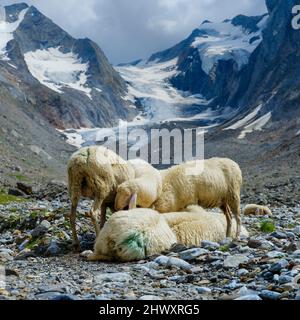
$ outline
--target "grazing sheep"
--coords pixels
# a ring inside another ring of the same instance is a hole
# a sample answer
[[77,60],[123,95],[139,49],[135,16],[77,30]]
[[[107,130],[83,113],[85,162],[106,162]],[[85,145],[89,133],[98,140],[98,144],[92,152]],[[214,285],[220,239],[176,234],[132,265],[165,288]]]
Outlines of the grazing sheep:
[[[152,255],[159,254],[171,248],[173,244],[180,243],[186,246],[200,246],[203,240],[216,241],[220,241],[226,237],[226,220],[223,214],[208,213],[203,209],[199,207],[187,208],[188,212],[181,212],[161,214],[151,209],[134,209],[130,211],[122,211],[114,214],[107,222],[97,238],[94,248],[94,253],[88,252],[82,253],[91,261],[110,261],[115,260],[124,262],[144,259]],[[247,230],[242,227],[242,234],[248,236]],[[233,233],[236,232],[237,225],[233,222]]]
[[162,191],[162,178],[160,172],[153,167],[148,162],[141,160],[137,159],[128,161],[134,168],[135,172],[135,179],[133,179],[126,181],[119,186],[118,185],[117,193],[115,201],[115,210],[117,211],[124,210],[129,204],[131,198],[134,194],[136,197],[136,206],[143,208],[150,208],[157,199]]
[[244,215],[270,215],[271,217],[272,213],[271,210],[266,206],[259,205],[253,204],[248,204],[250,205],[246,205],[244,209]]
[[227,223],[227,236],[231,235],[232,220],[231,211],[234,215],[237,223],[237,236],[239,236],[241,229],[240,193],[242,182],[242,174],[238,164],[229,159],[223,158],[214,158],[207,160],[191,161],[174,167],[169,169],[163,180],[163,189],[161,195],[154,204],[154,208],[158,211],[162,213],[181,211],[190,205],[199,205],[205,208],[211,208],[218,207],[224,212]]
[[[68,163],[68,180],[69,193],[71,204],[70,220],[74,245],[79,249],[79,243],[77,235],[75,222],[77,206],[81,196],[95,200],[90,214],[91,218],[97,234],[98,235],[106,220],[106,210],[107,206],[113,204],[116,195],[117,187],[126,180],[135,178],[135,172],[131,165],[116,154],[108,149],[100,146],[91,146],[77,151],[70,159]],[[100,216],[100,224],[99,221],[99,214]]]

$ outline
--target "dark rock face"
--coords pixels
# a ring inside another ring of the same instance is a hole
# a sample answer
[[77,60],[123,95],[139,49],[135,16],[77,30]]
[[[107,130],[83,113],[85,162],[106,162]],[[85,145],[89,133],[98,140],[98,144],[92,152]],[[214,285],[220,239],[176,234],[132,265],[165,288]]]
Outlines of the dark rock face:
[[232,94],[226,103],[242,107],[248,109],[262,103],[264,107],[261,112],[272,111],[273,120],[279,120],[283,118],[290,118],[300,114],[298,106],[300,97],[300,76],[299,72],[300,68],[299,50],[300,46],[300,32],[293,29],[291,25],[292,17],[292,7],[298,2],[294,0],[288,1],[281,0],[279,1],[267,1],[267,5],[270,12],[270,17],[266,28],[263,33],[263,40],[257,49],[250,58],[249,63],[240,73],[236,82],[239,86],[236,86],[237,90],[232,90]]
[[[13,34],[14,39],[8,42],[6,49],[9,62],[0,61],[1,66],[0,73],[2,79],[21,95],[26,96],[27,102],[53,125],[58,128],[73,128],[116,125],[120,119],[128,120],[136,113],[123,98],[127,93],[127,87],[125,82],[113,68],[100,48],[92,41],[88,39],[75,39],[45,16],[34,7],[22,3],[5,7],[6,17],[7,22],[16,22],[22,10],[27,9],[23,20]],[[61,94],[44,85],[32,75],[24,57],[27,53],[45,50],[57,49],[63,54],[73,54],[79,62],[88,66],[86,73],[87,80],[84,85],[90,89],[90,96],[69,86],[63,86]],[[16,65],[17,69],[11,67]],[[14,84],[18,82],[18,87]]]
[[262,16],[258,16],[250,17],[243,15],[238,15],[231,21],[234,26],[241,26],[248,31],[252,33],[258,31],[259,29],[257,25],[261,20],[262,18]]

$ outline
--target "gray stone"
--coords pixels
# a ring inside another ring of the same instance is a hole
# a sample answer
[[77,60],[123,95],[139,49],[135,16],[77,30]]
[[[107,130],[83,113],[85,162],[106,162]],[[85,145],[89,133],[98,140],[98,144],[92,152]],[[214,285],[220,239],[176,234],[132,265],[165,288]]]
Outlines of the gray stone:
[[40,223],[40,227],[41,226],[48,230],[51,228],[51,223],[49,221],[45,220],[44,220]]
[[182,269],[187,270],[189,270],[193,267],[190,264],[185,261],[184,260],[172,257],[170,258],[169,259],[167,263],[167,267],[168,266],[172,267],[175,266]]
[[278,231],[274,232],[270,235],[278,239],[286,239],[287,237],[286,233],[280,232],[281,231]]
[[59,294],[54,296],[52,296],[54,297],[49,300],[60,301],[67,301],[80,300],[77,296],[69,294]]
[[172,257],[163,256],[159,256],[153,261],[156,263],[163,266],[176,267],[186,270],[190,270],[192,267],[190,264],[183,260],[178,258]]
[[242,284],[236,282],[238,281],[234,280],[228,284],[224,286],[225,289],[234,290],[243,286]]
[[258,296],[260,295],[251,294],[253,295],[248,295],[240,297],[235,299],[235,300],[239,301],[238,300],[242,301],[243,300],[258,301],[263,300]]
[[281,294],[280,293],[268,290],[264,290],[260,293],[260,297],[265,300],[279,300],[281,298]]
[[159,265],[167,265],[167,263],[169,259],[169,257],[161,255],[161,256],[158,257],[153,261]]
[[212,250],[216,250],[216,249],[220,248],[220,244],[218,243],[204,240],[204,241],[201,242],[201,246],[206,249]]
[[0,252],[0,261],[7,262],[5,261],[10,261],[14,259],[12,255],[8,252],[4,251]]
[[60,293],[58,292],[53,292],[49,291],[51,292],[47,292],[36,294],[35,297],[36,299],[41,300],[52,300],[56,297],[60,295]]
[[61,252],[61,250],[57,242],[55,241],[57,240],[51,240],[51,242],[49,246],[46,251],[46,256],[56,256],[60,254]]
[[137,300],[153,301],[163,300],[161,297],[153,295],[145,295],[141,297]]
[[179,257],[184,260],[191,261],[189,260],[193,260],[202,255],[204,255],[208,253],[208,250],[200,248],[195,248],[193,249],[187,250],[179,253]]
[[19,253],[15,258],[15,260],[25,260],[32,257],[34,257],[37,255],[34,252],[28,249],[25,249]]
[[284,284],[293,282],[294,278],[290,276],[285,275],[281,275],[278,280],[278,281],[280,284]]
[[42,286],[38,288],[39,292],[42,293],[52,292],[59,293],[66,293],[68,288],[67,289],[66,285],[62,284],[60,285],[46,286]]
[[298,226],[293,229],[293,233],[297,235],[298,236],[300,236],[300,226]]
[[278,251],[272,251],[267,253],[268,258],[273,258],[271,259],[276,258],[281,258],[285,256],[286,255],[282,252]]
[[262,242],[259,240],[254,239],[250,239],[248,242],[248,246],[251,248],[255,248],[254,249],[258,248],[262,246]]
[[8,191],[8,195],[10,195],[18,197],[24,197],[25,195],[23,192],[17,189],[10,188]]
[[247,256],[243,255],[233,255],[226,257],[226,258],[224,262],[224,267],[229,268],[235,268],[239,267],[240,264],[246,263],[250,260],[249,259]]
[[98,273],[96,274],[95,275],[95,281],[98,283],[109,282],[113,282],[128,283],[132,281],[133,280],[132,276],[128,273]]
[[277,273],[282,271],[282,269],[283,269],[289,264],[287,260],[283,259],[279,261],[278,262],[273,264],[270,268],[269,271],[273,273]]
[[210,294],[212,291],[210,288],[206,287],[197,287],[195,288],[199,294]]
[[292,255],[294,257],[292,258],[299,259],[300,259],[300,250],[295,250],[297,251],[294,251]]
[[37,239],[35,238],[39,238],[46,234],[49,228],[46,227],[40,224],[40,225],[37,226],[31,233],[32,238]]
[[239,269],[237,273],[238,276],[244,276],[250,273],[249,272],[247,269]]

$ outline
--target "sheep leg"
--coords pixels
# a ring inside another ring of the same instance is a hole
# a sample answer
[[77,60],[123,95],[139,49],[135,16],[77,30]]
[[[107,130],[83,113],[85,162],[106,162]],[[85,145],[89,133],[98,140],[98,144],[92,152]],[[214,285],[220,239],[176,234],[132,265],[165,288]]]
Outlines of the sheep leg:
[[106,216],[107,206],[106,204],[102,204],[101,208],[100,223],[100,231],[103,228],[106,221]]
[[95,228],[96,236],[98,236],[100,232],[99,216],[99,212],[100,208],[102,205],[102,201],[99,199],[95,199],[92,210],[91,209],[90,215],[92,222]]
[[76,229],[76,217],[77,207],[78,201],[74,201],[73,203],[72,201],[70,216],[69,214],[71,228],[73,240],[73,244],[75,251],[79,251],[80,249],[80,245]]
[[226,237],[231,237],[232,225],[232,219],[230,207],[227,204],[221,207],[221,208],[223,212],[225,215],[227,224],[226,233]]
[[240,200],[239,200],[237,201],[236,201],[231,205],[232,211],[235,217],[237,225],[236,236],[238,238],[239,238],[241,231],[241,227],[242,223],[241,219],[241,215]]

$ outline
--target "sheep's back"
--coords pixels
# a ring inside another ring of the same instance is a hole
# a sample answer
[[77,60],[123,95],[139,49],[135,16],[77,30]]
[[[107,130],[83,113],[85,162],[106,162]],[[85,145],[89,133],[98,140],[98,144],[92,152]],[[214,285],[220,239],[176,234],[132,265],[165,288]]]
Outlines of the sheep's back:
[[76,191],[76,193],[89,194],[97,192],[100,192],[102,197],[112,196],[116,191],[116,187],[123,182],[133,177],[134,177],[134,172],[131,166],[128,166],[127,162],[112,151],[106,148],[97,146],[93,146],[80,149],[80,150],[73,154],[68,163],[69,189],[71,193]]

